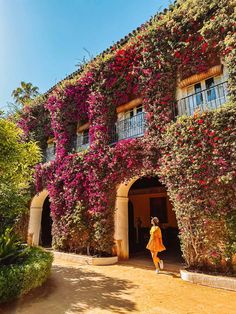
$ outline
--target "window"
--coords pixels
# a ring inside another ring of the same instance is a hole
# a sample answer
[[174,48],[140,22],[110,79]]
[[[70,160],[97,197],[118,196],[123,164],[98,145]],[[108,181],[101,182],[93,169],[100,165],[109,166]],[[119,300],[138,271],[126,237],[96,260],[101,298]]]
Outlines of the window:
[[87,129],[83,131],[82,140],[82,145],[90,144],[89,143],[89,129]]
[[137,110],[137,114],[138,114],[143,112],[143,106],[142,105],[138,107],[137,106],[136,112]]
[[201,92],[202,90],[201,83],[198,83],[194,85],[194,89],[196,96],[196,104],[199,105],[203,102],[203,97]]
[[139,106],[134,108],[130,110],[125,112],[124,114],[124,118],[132,118],[138,114],[142,113],[143,111],[143,106],[141,105]]
[[49,161],[53,160],[55,159],[56,147],[56,143],[54,142],[49,144],[48,145],[46,151],[46,160]]
[[216,99],[216,92],[214,87],[215,83],[214,85],[214,79],[212,78],[208,79],[205,82],[206,87],[207,91],[207,101],[211,101]]
[[79,150],[87,148],[89,145],[89,129],[86,129],[78,133],[77,134],[77,147],[76,151],[77,150],[79,149]]
[[[189,96],[194,95],[195,97],[195,101],[196,105],[199,105],[206,101],[211,101],[216,99],[215,80],[217,79],[212,77],[204,81],[202,81],[193,85],[194,86],[189,86],[187,89],[187,95]],[[205,100],[204,97],[204,90],[206,90],[207,99]]]
[[55,155],[56,151],[56,143],[54,142],[49,144],[48,143],[47,150],[48,154],[53,155]]
[[143,116],[142,114],[143,110],[143,106],[141,105],[137,107],[136,107],[125,113],[126,121],[125,119],[124,128],[125,133],[126,131],[126,136],[127,138],[131,137],[135,137],[143,134],[144,133],[143,126]]
[[118,140],[143,136],[145,129],[145,125],[143,107],[142,105],[138,105],[138,106],[126,111],[121,112],[118,116],[118,120],[116,123],[116,130],[118,138]]
[[218,108],[227,101],[227,77],[222,74],[217,76],[213,76],[201,81],[199,81],[194,84],[183,87],[181,94],[182,94],[178,101],[178,111],[179,115],[185,114],[192,115],[196,110],[200,111]]
[[206,80],[197,83],[188,87],[187,88],[187,96],[182,103],[183,103],[185,107],[185,112],[186,110],[189,114],[193,114],[193,113],[197,108],[201,108],[202,109],[206,107],[210,108],[216,106],[215,101],[217,98],[217,89],[219,89],[219,87],[215,85],[218,80],[219,82],[219,78],[217,77],[213,78],[213,77]]

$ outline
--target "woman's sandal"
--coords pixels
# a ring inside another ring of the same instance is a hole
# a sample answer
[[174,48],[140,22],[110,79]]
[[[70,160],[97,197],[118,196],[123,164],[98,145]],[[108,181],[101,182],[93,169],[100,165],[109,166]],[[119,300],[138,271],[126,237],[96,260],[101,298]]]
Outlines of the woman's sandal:
[[161,260],[160,259],[159,264],[161,271],[164,267],[164,265],[163,260]]

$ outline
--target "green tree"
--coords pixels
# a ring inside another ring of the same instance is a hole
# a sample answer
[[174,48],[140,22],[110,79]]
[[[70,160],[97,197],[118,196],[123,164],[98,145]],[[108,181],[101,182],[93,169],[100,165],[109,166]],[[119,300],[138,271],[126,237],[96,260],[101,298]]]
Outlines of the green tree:
[[21,111],[22,113],[22,109],[25,105],[29,105],[32,100],[39,95],[38,88],[31,83],[27,83],[22,81],[20,85],[20,86],[13,90],[11,96],[13,97],[14,101],[15,102],[8,102],[7,105],[7,110],[6,115],[11,121],[16,122],[18,121]]
[[6,226],[14,226],[14,225],[23,213],[27,212],[28,202],[30,198],[30,188],[33,178],[34,168],[33,166],[40,161],[41,156],[40,151],[36,143],[32,142],[24,143],[21,138],[23,132],[12,122],[4,118],[0,117],[0,234]]
[[16,104],[18,104],[22,106],[26,105],[33,99],[37,96],[39,95],[38,89],[39,88],[35,86],[34,87],[32,83],[27,83],[23,81],[22,80],[20,87],[16,88],[12,93],[12,97],[14,98]]

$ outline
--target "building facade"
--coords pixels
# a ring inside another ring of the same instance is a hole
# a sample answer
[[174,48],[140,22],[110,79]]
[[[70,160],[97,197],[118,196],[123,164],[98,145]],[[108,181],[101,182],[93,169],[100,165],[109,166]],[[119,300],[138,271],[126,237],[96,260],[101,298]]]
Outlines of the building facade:
[[[38,140],[45,155],[45,161],[36,168],[37,194],[33,197],[30,209],[29,236],[33,244],[52,244],[45,240],[44,226],[52,227],[52,241],[55,248],[60,250],[84,253],[89,251],[98,254],[116,254],[122,259],[128,258],[130,254],[144,249],[150,226],[150,217],[155,215],[159,217],[167,245],[175,249],[179,245],[177,234],[180,234],[182,252],[189,266],[231,268],[234,256],[232,243],[234,236],[227,226],[227,217],[233,217],[233,170],[235,161],[232,149],[234,140],[230,134],[235,131],[233,119],[234,109],[235,64],[233,2],[221,1],[221,6],[215,1],[210,8],[205,3],[200,11],[198,1],[178,1],[171,9],[157,15],[141,27],[55,86],[23,112],[20,124],[28,137]],[[210,242],[216,231],[207,227],[219,224],[223,226],[214,241]],[[46,198],[53,221],[43,216]],[[223,190],[228,195],[223,202]],[[229,178],[228,182],[222,181],[225,176]],[[227,239],[223,244],[219,237]],[[231,105],[223,106],[231,100]],[[184,147],[187,155],[182,154]],[[223,129],[226,120],[227,127]]]

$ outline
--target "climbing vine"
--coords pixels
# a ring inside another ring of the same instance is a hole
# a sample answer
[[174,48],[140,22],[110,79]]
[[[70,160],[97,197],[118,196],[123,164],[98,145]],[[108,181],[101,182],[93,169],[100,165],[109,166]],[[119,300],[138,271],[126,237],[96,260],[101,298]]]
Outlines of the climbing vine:
[[[49,135],[43,128],[50,130],[56,142],[56,160],[49,163],[38,165],[36,178],[38,191],[44,187],[49,191],[53,221],[53,237],[54,245],[57,249],[73,251],[83,251],[89,245],[94,252],[107,254],[112,252],[114,227],[114,211],[116,188],[118,184],[135,176],[158,174],[167,187],[176,211],[180,232],[184,257],[190,266],[202,265],[212,267],[214,259],[216,265],[228,265],[233,253],[231,241],[235,235],[227,233],[227,220],[232,210],[233,167],[235,155],[231,149],[233,138],[230,134],[233,127],[235,92],[235,28],[234,1],[218,0],[209,1],[183,0],[177,2],[166,11],[158,14],[135,32],[123,43],[118,43],[83,67],[74,77],[57,85],[40,104],[33,104],[24,111],[19,122],[27,134],[40,134],[39,141],[45,143]],[[176,88],[178,80],[205,71],[211,66],[219,63],[220,59],[229,67],[229,91],[232,101],[231,106],[218,111],[188,118],[183,118],[173,123],[173,113],[176,109]],[[109,143],[110,126],[116,121],[116,107],[138,97],[142,97],[147,121],[147,130],[142,138],[123,140],[112,146]],[[75,135],[78,123],[90,122],[90,148],[84,152],[73,153],[72,139]],[[217,229],[225,240],[221,240],[214,251],[209,240]],[[228,125],[228,118],[231,122],[229,130],[225,130],[223,125]],[[45,119],[49,119],[51,128],[45,125]],[[34,121],[46,117],[41,123],[35,124]],[[228,195],[223,202],[223,190]],[[206,148],[206,161],[203,154]]]
[[170,197],[174,204],[180,230],[182,242],[182,250],[189,266],[204,267],[209,264],[213,267],[230,267],[231,257],[236,253],[235,246],[235,230],[233,233],[232,215],[235,210],[235,176],[236,160],[235,149],[236,127],[235,123],[236,113],[236,105],[229,104],[217,110],[206,112],[201,115],[195,113],[194,117],[181,118],[175,123],[170,125],[163,137],[163,149],[161,161],[160,174],[168,189]]

